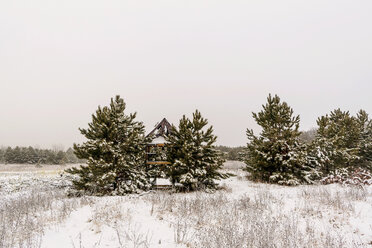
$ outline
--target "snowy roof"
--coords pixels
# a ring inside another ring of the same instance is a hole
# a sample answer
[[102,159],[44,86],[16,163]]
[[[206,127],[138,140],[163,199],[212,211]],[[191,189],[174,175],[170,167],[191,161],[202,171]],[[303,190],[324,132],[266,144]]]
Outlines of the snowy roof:
[[172,127],[170,123],[165,119],[167,118],[163,118],[163,120],[155,126],[155,128],[147,135],[150,136],[154,136],[156,138],[160,136],[164,137],[169,135],[171,132]]
[[161,178],[157,178],[156,181],[155,185],[167,185],[171,186],[172,184],[169,179]]
[[152,140],[150,144],[163,144],[167,143],[167,142],[164,137],[160,136]]

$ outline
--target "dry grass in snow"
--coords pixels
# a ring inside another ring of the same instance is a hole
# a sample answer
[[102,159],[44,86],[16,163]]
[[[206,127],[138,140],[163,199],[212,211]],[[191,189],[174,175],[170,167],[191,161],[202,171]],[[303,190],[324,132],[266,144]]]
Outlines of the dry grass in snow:
[[62,222],[69,216],[71,212],[79,208],[87,203],[87,198],[75,198],[67,199],[63,190],[49,190],[45,191],[35,188],[33,190],[6,197],[4,196],[0,197],[0,247],[4,248],[21,247],[38,247],[42,244],[45,227],[52,225],[58,225]]
[[[38,188],[33,184],[28,188],[20,187],[12,191],[0,191],[0,240],[0,247],[160,247],[203,247],[207,248],[224,247],[372,247],[372,186],[363,187],[333,185],[323,185],[288,187],[255,183],[247,181],[239,163],[227,164],[227,170],[238,175],[222,182],[223,189],[213,194],[200,192],[171,194],[167,192],[151,192],[141,195],[133,195],[118,197],[101,197],[67,198],[61,185],[69,185],[65,183],[54,183],[52,188],[50,182],[61,180],[58,175],[47,177],[34,174],[34,180],[38,180]],[[22,185],[22,180],[32,181],[29,176],[18,175],[18,184]],[[0,174],[0,183],[15,178]],[[15,183],[9,183],[7,189]]]
[[[282,188],[266,185],[250,185],[250,190],[239,196],[229,197],[229,193],[219,192],[212,195],[197,193],[185,196],[179,195],[160,194],[152,195],[146,198],[154,206],[156,214],[161,218],[166,218],[173,223],[174,228],[180,237],[177,241],[186,244],[191,247],[338,247],[365,247],[372,241],[372,235],[371,190],[351,188],[341,188],[335,185],[331,187],[321,186],[312,187]],[[359,219],[358,223],[353,220]]]

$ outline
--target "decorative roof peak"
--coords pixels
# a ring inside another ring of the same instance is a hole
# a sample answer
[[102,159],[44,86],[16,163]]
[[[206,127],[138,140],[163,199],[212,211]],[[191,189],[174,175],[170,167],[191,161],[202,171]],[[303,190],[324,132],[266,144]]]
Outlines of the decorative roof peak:
[[154,136],[154,138],[156,138],[160,136],[164,137],[169,135],[171,133],[172,125],[168,122],[166,118],[163,118],[162,121],[155,125],[155,128],[146,136]]

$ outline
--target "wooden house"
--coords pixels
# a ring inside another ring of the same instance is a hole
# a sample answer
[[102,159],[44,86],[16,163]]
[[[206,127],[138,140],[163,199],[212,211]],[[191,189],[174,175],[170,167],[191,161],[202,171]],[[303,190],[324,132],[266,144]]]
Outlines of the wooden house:
[[164,118],[161,122],[157,124],[153,130],[147,135],[153,138],[153,139],[147,146],[146,155],[147,153],[147,162],[145,162],[149,165],[154,165],[171,164],[167,161],[166,154],[166,148],[167,150],[166,144],[167,142],[165,138],[171,133],[171,129],[172,127],[170,123]]
[[171,186],[171,184],[168,179],[163,178],[164,176],[158,171],[162,171],[161,168],[170,164],[167,160],[167,143],[166,138],[172,131],[172,125],[164,117],[163,120],[157,124],[153,130],[147,135],[152,137],[152,141],[147,145],[146,150],[146,162],[147,170],[152,171],[153,183],[156,188],[167,188]]

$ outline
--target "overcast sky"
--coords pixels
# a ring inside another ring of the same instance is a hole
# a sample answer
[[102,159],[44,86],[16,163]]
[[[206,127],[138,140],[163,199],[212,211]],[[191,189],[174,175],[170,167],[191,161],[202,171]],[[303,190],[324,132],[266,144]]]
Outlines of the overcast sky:
[[117,1],[73,0],[21,0],[0,2],[0,145],[38,145],[45,148],[60,143],[67,149],[74,142],[83,142],[77,127],[86,127],[98,105],[107,105],[113,95],[120,94],[127,103],[127,113],[137,111],[139,120],[143,121],[148,131],[164,117],[176,124],[183,114],[189,115],[198,108],[214,127],[219,144],[234,146],[246,144],[245,131],[247,127],[259,130],[252,117],[251,111],[259,111],[269,93],[277,94],[294,108],[295,113],[301,115],[301,129],[306,130],[316,126],[316,118],[338,107],[354,113],[361,108],[372,114],[372,0],[332,0],[246,0],[242,1],[194,0],[180,1],[150,0]]

